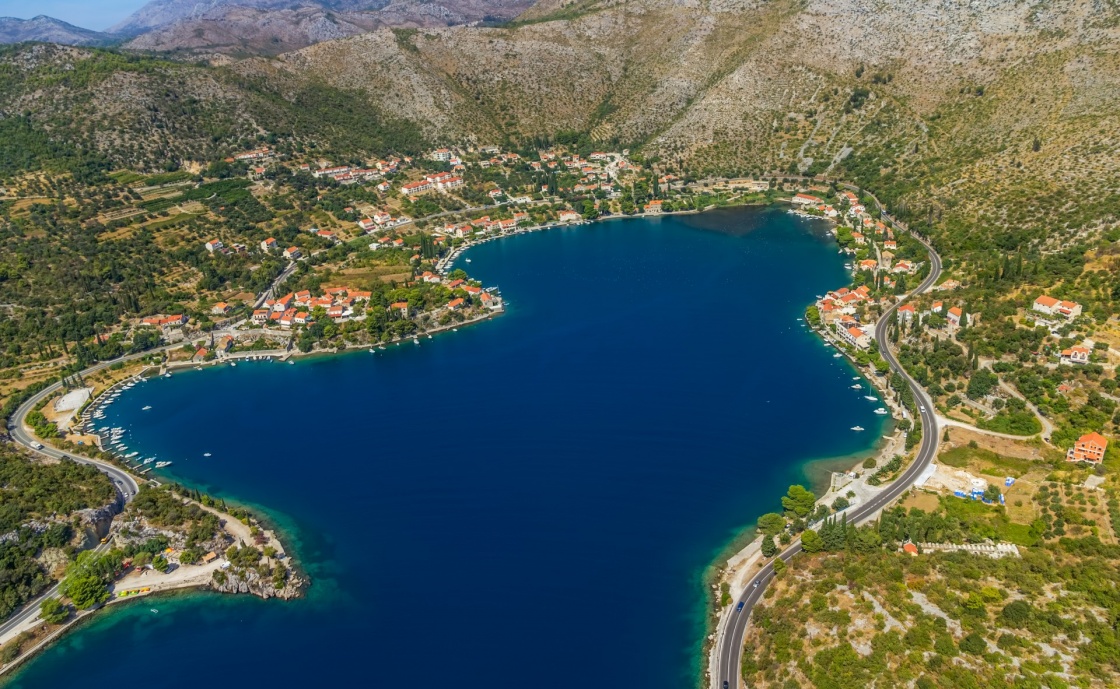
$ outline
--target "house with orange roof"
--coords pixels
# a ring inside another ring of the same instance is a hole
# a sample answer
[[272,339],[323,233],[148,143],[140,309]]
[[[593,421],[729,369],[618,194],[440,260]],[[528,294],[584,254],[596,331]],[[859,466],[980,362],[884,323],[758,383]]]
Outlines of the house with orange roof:
[[483,306],[493,310],[501,309],[502,301],[499,296],[484,291],[479,298]]
[[231,307],[228,303],[224,302],[217,302],[211,309],[211,313],[217,315],[224,315],[230,311]]
[[846,322],[842,321],[835,323],[835,328],[838,334],[847,342],[860,349],[867,349],[870,345],[870,337],[861,329],[852,324],[850,320]]
[[818,205],[823,203],[823,200],[814,196],[802,193],[798,193],[791,198],[791,204],[799,206],[814,205]]
[[220,240],[216,239],[213,239],[206,242],[204,246],[208,252],[213,253],[223,248],[224,244]]
[[899,307],[897,311],[900,320],[904,320],[908,322],[912,320],[916,314],[916,308],[911,304],[906,304]]
[[560,222],[577,222],[583,219],[581,214],[573,210],[563,210],[559,212],[558,218]]
[[284,250],[283,255],[286,258],[290,260],[295,260],[301,257],[302,254],[299,248],[294,246],[292,246]]
[[199,348],[195,353],[192,358],[192,362],[199,362],[205,360],[205,359],[209,352],[206,348]]
[[878,267],[878,262],[873,259],[864,259],[859,262],[859,268],[862,270],[866,270],[875,271]]
[[1109,441],[1099,433],[1091,432],[1080,437],[1073,447],[1067,451],[1066,461],[1073,462],[1086,462],[1097,464],[1102,462]]
[[1046,315],[1053,315],[1054,312],[1059,302],[1056,298],[1050,297],[1046,295],[1041,295],[1033,303],[1032,308],[1034,311],[1042,313]]
[[1032,310],[1048,315],[1059,315],[1069,318],[1073,318],[1082,314],[1082,307],[1079,303],[1060,300],[1046,295],[1042,295],[1037,298],[1032,306]]
[[852,237],[856,244],[862,245],[866,244],[866,236],[859,232],[853,232]]
[[261,324],[267,322],[269,314],[271,310],[269,309],[258,309],[253,311],[251,319],[254,323]]
[[1086,364],[1089,362],[1090,350],[1082,346],[1075,346],[1061,351],[1061,359],[1062,363],[1077,364]]
[[455,310],[462,306],[466,301],[462,298],[455,298],[448,302],[447,307],[448,309]]
[[940,313],[943,309],[943,302],[939,301],[935,301],[932,305],[930,311],[933,313]]
[[279,247],[276,238],[271,237],[261,241],[261,250],[267,252],[275,250]]
[[390,305],[390,310],[398,310],[402,316],[407,318],[409,314],[409,304],[406,300],[401,302],[395,302]]
[[947,317],[950,324],[954,326],[960,326],[963,313],[961,307],[953,307],[948,310]]

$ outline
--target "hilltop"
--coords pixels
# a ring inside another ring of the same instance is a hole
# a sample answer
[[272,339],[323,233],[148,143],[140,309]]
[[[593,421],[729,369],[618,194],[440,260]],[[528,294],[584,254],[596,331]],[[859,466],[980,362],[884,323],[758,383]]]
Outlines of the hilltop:
[[0,44],[17,43],[32,41],[84,46],[105,45],[118,39],[113,34],[88,30],[45,15],[41,15],[26,20],[9,17],[0,17]]

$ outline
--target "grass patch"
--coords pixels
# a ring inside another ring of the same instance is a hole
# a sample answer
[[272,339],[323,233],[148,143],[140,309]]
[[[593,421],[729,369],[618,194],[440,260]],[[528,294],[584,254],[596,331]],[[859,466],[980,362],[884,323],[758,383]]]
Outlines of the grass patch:
[[[988,464],[991,467],[981,467],[980,472],[992,476],[1012,476],[1017,478],[1038,467],[1037,463],[1031,460],[1004,456],[990,450],[965,446],[960,446],[944,452],[938,457],[938,461],[948,466],[959,468],[966,468],[973,462]],[[999,472],[993,471],[998,468]]]

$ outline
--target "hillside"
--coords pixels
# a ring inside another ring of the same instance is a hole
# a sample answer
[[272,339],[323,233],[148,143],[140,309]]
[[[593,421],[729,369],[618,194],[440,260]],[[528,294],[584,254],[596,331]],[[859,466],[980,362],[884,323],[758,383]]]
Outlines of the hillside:
[[112,29],[120,35],[135,36],[126,47],[138,50],[241,54],[277,54],[325,41],[363,33],[382,27],[430,27],[458,25],[481,21],[501,21],[513,18],[531,4],[523,0],[502,0],[498,2],[475,0],[445,0],[441,2],[426,2],[418,0],[266,0],[213,0],[203,3],[182,3],[169,0],[154,0]]
[[0,44],[20,43],[30,41],[47,42],[68,45],[87,46],[108,44],[118,39],[114,34],[94,31],[75,26],[66,22],[43,15],[25,20],[9,17],[0,17]]

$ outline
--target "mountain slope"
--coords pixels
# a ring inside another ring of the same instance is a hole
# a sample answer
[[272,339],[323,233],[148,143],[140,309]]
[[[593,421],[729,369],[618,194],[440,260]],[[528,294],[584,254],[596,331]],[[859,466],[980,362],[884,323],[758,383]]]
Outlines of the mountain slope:
[[[958,224],[977,221],[995,193],[1005,208],[1040,207],[1041,199],[1092,189],[1091,199],[1112,200],[1120,173],[1113,133],[1120,130],[1117,112],[1120,8],[1088,0],[1025,3],[990,0],[978,5],[941,4],[934,7],[898,0],[726,0],[706,4],[636,0],[614,3],[538,4],[506,28],[458,27],[392,33],[384,31],[315,45],[266,64],[250,61],[234,66],[241,72],[312,74],[339,87],[365,92],[371,102],[425,126],[430,138],[539,140],[563,131],[584,132],[595,140],[639,147],[686,172],[735,174],[769,170],[841,174],[876,188],[891,202],[907,198],[900,211],[953,214]],[[1049,191],[1023,199],[1016,191],[1027,180]],[[1020,235],[1036,215],[1015,213]],[[997,232],[995,222],[983,222],[975,238]],[[1060,219],[1052,207],[1047,219]]]
[[182,3],[171,0],[154,0],[112,29],[118,33],[135,37],[127,46],[137,50],[220,52],[231,54],[274,54],[337,38],[359,34],[381,27],[425,27],[458,25],[481,21],[499,21],[513,18],[532,3],[528,0],[443,0],[437,3],[414,0],[210,0],[196,3]]
[[75,26],[63,21],[42,15],[25,20],[9,17],[0,17],[0,44],[6,44],[33,41],[83,46],[107,44],[117,39],[114,35],[90,30]]

